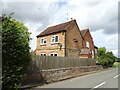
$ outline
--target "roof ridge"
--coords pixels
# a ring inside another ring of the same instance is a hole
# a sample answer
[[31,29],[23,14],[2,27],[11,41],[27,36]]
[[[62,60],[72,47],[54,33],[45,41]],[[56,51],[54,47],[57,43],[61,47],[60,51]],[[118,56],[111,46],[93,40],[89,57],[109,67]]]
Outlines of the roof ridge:
[[85,30],[81,30],[81,33],[83,37],[84,37],[88,30],[89,32],[89,29],[83,29]]
[[88,30],[90,29],[88,28],[86,29],[81,30],[81,31]]
[[52,26],[51,26],[47,28],[38,35],[37,36],[37,37],[50,34],[60,32],[67,29],[71,24],[71,23],[75,21],[76,20],[72,20],[67,22],[66,22]]
[[62,23],[51,26],[47,27],[49,28],[58,26],[64,24],[72,22],[74,20],[70,20],[72,21],[69,21]]
[[65,29],[67,29],[73,22],[74,21],[76,20],[73,20],[70,22],[69,23],[66,27]]

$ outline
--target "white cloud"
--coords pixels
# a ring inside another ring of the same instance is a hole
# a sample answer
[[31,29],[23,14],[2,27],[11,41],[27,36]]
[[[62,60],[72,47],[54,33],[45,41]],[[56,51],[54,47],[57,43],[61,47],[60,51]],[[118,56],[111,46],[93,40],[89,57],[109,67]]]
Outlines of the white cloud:
[[118,50],[109,50],[112,51],[115,56],[118,57]]
[[112,2],[114,1],[111,2],[106,0],[103,2],[99,2],[101,1],[96,0],[96,2],[81,2],[78,0],[78,2],[71,3],[73,4],[71,5],[75,6],[74,10],[71,10],[70,13],[70,17],[77,19],[78,23],[79,23],[79,27],[82,29],[86,28],[90,28],[91,31],[95,31],[100,29],[104,29],[104,33],[108,34],[112,34],[117,33],[117,27],[118,27],[117,25],[118,21],[117,17],[118,13],[117,15],[118,9],[117,11],[118,6],[118,2],[116,1]]
[[106,43],[107,43],[111,44],[116,45],[117,42],[118,44],[118,34],[115,34],[111,35],[106,38],[104,39],[106,39]]
[[[36,36],[38,35],[38,31],[37,33],[36,30],[39,26],[39,24],[27,23],[24,25],[27,26],[29,28],[29,32],[33,33],[30,35],[30,39],[31,37],[32,39],[30,43],[31,50],[35,50],[36,48],[36,44],[37,40]],[[31,26],[32,26],[32,27],[31,28]],[[39,31],[39,33],[40,33],[40,32]]]
[[91,34],[93,38],[94,44],[100,48],[101,47],[105,47],[107,50],[112,51],[113,51],[114,55],[117,56],[118,56],[118,52],[117,54],[118,50],[118,34],[110,35],[106,34],[108,35],[105,34],[103,29],[101,29],[94,32],[91,32]]

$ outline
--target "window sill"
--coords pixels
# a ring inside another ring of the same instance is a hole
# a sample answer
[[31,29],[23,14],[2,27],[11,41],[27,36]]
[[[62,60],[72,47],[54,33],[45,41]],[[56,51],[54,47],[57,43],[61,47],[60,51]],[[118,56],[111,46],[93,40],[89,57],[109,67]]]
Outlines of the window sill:
[[51,45],[58,44],[58,42],[53,42],[55,43],[51,43]]
[[40,44],[40,46],[46,46],[46,44]]

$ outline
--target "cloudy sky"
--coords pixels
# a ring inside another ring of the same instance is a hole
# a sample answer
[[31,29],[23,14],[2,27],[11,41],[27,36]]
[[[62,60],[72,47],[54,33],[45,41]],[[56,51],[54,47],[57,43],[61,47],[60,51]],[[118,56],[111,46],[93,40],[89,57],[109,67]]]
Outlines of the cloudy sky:
[[118,1],[120,0],[20,0],[22,1],[14,0],[2,0],[2,13],[4,13],[8,14],[12,12],[14,12],[13,18],[14,18],[22,22],[28,27],[30,32],[32,32],[31,37],[32,37],[32,41],[30,42],[30,46],[32,50],[35,50],[36,46],[36,36],[45,29],[49,26],[54,25],[65,22],[71,20],[71,18],[76,19],[80,30],[88,28],[90,29],[95,45],[99,47],[105,47],[109,50],[114,52],[115,56],[118,56]]

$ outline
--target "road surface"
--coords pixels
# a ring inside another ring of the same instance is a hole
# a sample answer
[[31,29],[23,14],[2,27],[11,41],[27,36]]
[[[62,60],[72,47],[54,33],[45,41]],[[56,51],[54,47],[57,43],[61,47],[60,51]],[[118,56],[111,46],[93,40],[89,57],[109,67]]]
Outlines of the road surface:
[[82,76],[78,77],[63,81],[53,83],[44,85],[42,86],[34,87],[37,88],[91,88],[91,90],[98,88],[118,88],[118,77],[120,77],[120,74],[118,72],[118,68],[114,68],[114,69],[107,70],[92,74]]

